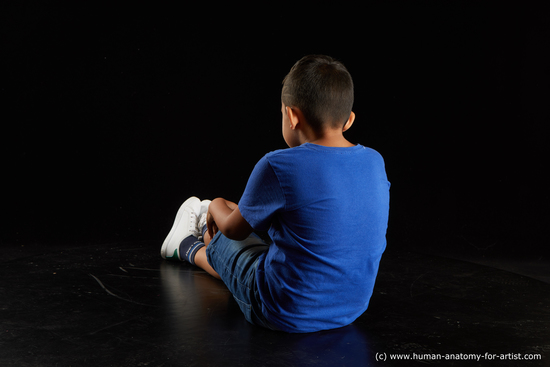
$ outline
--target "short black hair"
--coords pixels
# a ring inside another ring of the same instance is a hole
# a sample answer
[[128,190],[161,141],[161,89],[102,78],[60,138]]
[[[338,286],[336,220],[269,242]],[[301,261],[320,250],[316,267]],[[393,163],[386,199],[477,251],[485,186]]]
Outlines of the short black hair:
[[292,67],[288,75],[284,78],[281,99],[286,106],[299,108],[307,122],[314,130],[321,131],[326,127],[339,128],[344,126],[351,114],[354,98],[354,90],[352,78],[345,66],[340,62],[328,56],[322,55],[310,55],[302,58]]

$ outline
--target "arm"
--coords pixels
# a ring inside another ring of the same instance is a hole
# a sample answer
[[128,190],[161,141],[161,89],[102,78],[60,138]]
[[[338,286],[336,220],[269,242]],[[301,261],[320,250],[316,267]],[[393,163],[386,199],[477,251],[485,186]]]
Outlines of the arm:
[[219,229],[227,238],[234,240],[243,240],[249,236],[252,233],[253,229],[243,217],[240,212],[237,204],[222,198],[217,198],[210,203],[207,218],[208,233],[212,238]]

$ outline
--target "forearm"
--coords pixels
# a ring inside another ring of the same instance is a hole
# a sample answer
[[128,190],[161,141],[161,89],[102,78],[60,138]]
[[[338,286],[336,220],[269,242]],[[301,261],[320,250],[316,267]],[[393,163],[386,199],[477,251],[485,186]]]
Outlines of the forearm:
[[216,198],[210,203],[209,210],[215,223],[220,231],[225,234],[229,223],[228,218],[233,212],[235,208],[236,204],[222,198]]
[[237,204],[222,198],[217,198],[212,201],[209,207],[209,213],[218,230],[219,230],[228,238],[236,240],[243,240],[252,232],[252,228],[241,215]]

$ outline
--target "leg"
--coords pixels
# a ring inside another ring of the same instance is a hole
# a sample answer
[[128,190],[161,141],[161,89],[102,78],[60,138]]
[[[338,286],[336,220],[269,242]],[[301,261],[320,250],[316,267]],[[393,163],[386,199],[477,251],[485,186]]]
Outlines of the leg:
[[219,275],[212,267],[207,260],[206,251],[207,246],[209,245],[212,239],[206,230],[203,237],[203,241],[206,246],[198,250],[195,256],[195,265],[201,268],[217,279],[222,279]]
[[230,240],[221,233],[217,233],[207,247],[205,252],[209,266],[215,271],[231,292],[244,315],[247,321],[253,324],[271,329],[277,329],[268,322],[262,312],[262,304],[256,284],[256,270],[258,266],[259,260],[266,252],[269,246],[255,234],[251,234],[247,239],[240,241]]
[[201,268],[207,272],[214,277],[221,280],[221,278],[219,274],[215,271],[209,263],[206,254],[206,247],[202,247],[204,248],[199,249],[195,256],[195,265]]

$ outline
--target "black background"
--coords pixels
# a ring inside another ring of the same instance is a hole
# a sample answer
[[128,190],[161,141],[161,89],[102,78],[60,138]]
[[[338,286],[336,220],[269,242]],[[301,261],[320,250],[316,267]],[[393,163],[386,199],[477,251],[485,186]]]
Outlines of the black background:
[[310,7],[287,3],[247,6],[225,5],[137,5],[59,4],[52,2],[17,2],[2,5],[2,181],[1,245],[110,243],[120,241],[157,241],[160,246],[180,204],[192,194],[204,198],[224,197],[237,202],[256,161],[269,151],[286,147],[281,135],[280,96],[281,81],[295,61],[310,53],[328,54],[344,62],[354,78],[356,123],[346,135],[350,141],[375,148],[384,156],[392,187],[388,247],[487,257],[540,257],[550,255],[545,232],[548,223],[547,132],[550,99],[548,7],[497,2],[411,1],[348,6],[343,2],[316,2]]

